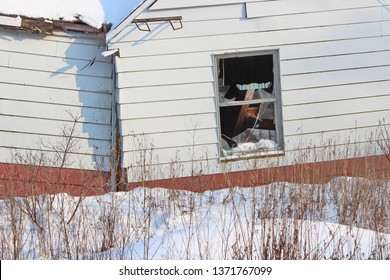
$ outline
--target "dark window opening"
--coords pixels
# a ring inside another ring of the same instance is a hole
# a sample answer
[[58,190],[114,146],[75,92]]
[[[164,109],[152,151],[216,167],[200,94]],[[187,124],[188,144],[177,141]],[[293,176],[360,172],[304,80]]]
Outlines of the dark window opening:
[[229,55],[218,57],[216,61],[217,67],[219,102],[219,113],[222,155],[227,156],[237,154],[251,153],[260,151],[264,152],[279,151],[283,149],[282,138],[279,85],[278,68],[276,62],[276,52],[271,53],[247,56],[230,57]]

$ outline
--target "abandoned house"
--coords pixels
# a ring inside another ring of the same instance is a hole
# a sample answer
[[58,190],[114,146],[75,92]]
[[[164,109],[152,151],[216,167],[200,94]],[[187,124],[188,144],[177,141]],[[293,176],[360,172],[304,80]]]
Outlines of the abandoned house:
[[[295,181],[323,181],[338,175],[368,175],[361,172],[381,172],[389,174],[390,167],[379,144],[383,136],[380,131],[390,126],[390,4],[380,0],[342,1],[294,0],[265,1],[261,0],[144,0],[117,26],[97,28],[78,21],[50,20],[3,14],[0,18],[0,185],[5,190],[25,188],[28,181],[47,189],[65,186],[67,190],[91,186],[104,189],[124,189],[140,185],[202,190],[234,185],[263,184],[278,180]],[[301,178],[304,169],[310,176]]]

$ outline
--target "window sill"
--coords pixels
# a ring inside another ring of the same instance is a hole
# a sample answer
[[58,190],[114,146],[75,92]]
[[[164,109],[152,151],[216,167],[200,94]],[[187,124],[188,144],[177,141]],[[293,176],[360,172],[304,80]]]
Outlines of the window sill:
[[262,158],[273,157],[284,156],[285,154],[284,150],[280,149],[275,149],[277,150],[261,150],[246,152],[241,152],[239,153],[237,152],[230,155],[225,155],[220,158],[220,161],[223,162],[237,161],[253,159],[258,158]]

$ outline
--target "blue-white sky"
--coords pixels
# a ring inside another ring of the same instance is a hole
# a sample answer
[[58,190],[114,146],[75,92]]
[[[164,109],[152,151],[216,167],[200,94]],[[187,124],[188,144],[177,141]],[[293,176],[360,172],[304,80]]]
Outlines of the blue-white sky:
[[102,24],[110,22],[115,26],[119,24],[128,14],[144,0],[0,0],[0,13],[5,14],[22,15],[30,17],[42,17],[48,19],[57,19],[62,18],[65,20],[74,20],[76,16],[81,15],[81,19],[88,24],[95,27],[101,27]]

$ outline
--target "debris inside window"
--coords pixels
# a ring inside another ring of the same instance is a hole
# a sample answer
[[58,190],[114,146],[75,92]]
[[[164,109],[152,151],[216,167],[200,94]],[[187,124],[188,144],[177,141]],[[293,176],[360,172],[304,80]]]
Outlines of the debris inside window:
[[218,81],[219,105],[222,154],[224,156],[247,153],[251,153],[260,151],[265,152],[280,150],[281,146],[278,142],[279,137],[278,133],[279,128],[277,122],[276,106],[278,95],[275,94],[275,82],[278,81],[274,76],[274,58],[273,54],[265,54],[263,55],[246,56],[232,57],[228,56],[217,59],[218,71]]

